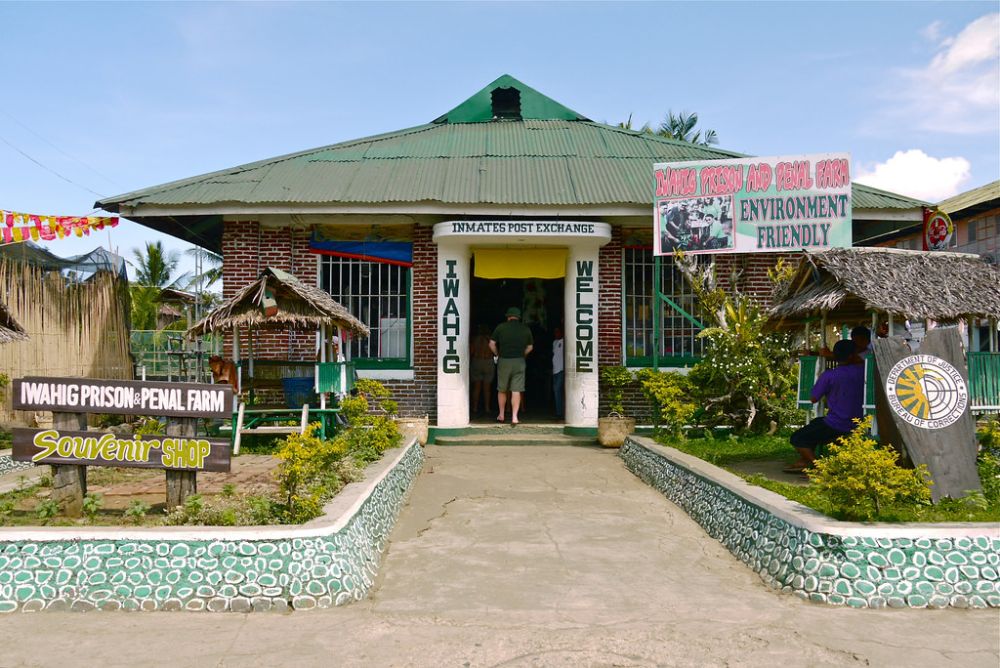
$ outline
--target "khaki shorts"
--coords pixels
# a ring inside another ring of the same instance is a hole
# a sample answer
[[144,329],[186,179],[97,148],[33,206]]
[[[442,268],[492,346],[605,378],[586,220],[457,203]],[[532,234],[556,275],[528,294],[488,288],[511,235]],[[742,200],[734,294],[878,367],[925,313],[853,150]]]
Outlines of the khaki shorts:
[[525,386],[525,374],[526,362],[524,358],[500,358],[498,362],[498,392],[505,392],[510,391],[515,392],[524,392]]
[[492,358],[472,358],[470,372],[471,380],[476,381],[492,381],[494,373],[494,364]]

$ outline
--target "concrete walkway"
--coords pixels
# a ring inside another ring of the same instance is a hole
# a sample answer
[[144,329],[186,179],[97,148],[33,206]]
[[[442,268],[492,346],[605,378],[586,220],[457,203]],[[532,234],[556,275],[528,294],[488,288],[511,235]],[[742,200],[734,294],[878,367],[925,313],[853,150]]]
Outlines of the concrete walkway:
[[855,610],[816,605],[774,592],[667,500],[625,470],[613,451],[574,447],[430,447],[426,464],[392,538],[377,586],[368,600],[339,609],[289,614],[17,614],[0,619],[0,666],[75,664],[83,665],[260,666],[291,665],[342,666],[676,666],[729,665],[770,666],[877,665],[996,667],[1000,661],[1000,612],[957,610]]

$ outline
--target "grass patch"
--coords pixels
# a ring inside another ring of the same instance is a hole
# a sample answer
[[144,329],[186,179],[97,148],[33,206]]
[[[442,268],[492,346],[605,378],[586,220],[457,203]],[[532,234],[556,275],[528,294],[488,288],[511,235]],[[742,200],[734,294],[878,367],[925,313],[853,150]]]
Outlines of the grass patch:
[[713,464],[722,466],[748,460],[765,459],[789,459],[794,452],[786,436],[772,435],[741,437],[732,436],[722,437],[714,437],[708,436],[699,438],[679,439],[660,437],[656,438],[662,444],[692,455]]
[[[790,460],[794,453],[786,435],[757,436],[677,439],[661,436],[656,439],[661,443],[728,470],[752,484],[774,492],[833,518],[844,519],[835,509],[834,505],[816,484],[800,485],[773,480],[761,474],[748,474],[726,468],[736,463],[754,460]],[[979,469],[984,491],[957,500],[945,499],[936,504],[896,506],[883,509],[874,521],[882,522],[944,523],[949,522],[1000,522],[1000,469],[995,459],[986,459],[992,455],[987,453],[980,456]]]

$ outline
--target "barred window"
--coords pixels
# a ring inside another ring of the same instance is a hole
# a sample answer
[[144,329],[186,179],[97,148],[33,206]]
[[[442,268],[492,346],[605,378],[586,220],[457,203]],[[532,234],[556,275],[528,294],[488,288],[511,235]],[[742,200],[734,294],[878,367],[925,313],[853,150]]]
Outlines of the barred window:
[[355,316],[369,327],[370,333],[367,338],[353,338],[350,343],[350,356],[361,366],[409,366],[410,331],[409,314],[410,268],[401,266],[333,256],[321,256],[321,287]]
[[[654,327],[655,301],[655,265],[652,248],[629,248],[624,249],[623,275],[623,331],[627,365],[646,366],[653,364],[654,344],[658,348],[657,353],[662,364],[681,363],[702,355],[704,342],[696,336],[700,330],[678,308],[697,319],[695,297],[680,271],[676,267],[673,257],[665,256],[660,259],[660,291],[675,304],[662,302],[659,327]],[[698,257],[698,262],[711,262],[710,257]]]

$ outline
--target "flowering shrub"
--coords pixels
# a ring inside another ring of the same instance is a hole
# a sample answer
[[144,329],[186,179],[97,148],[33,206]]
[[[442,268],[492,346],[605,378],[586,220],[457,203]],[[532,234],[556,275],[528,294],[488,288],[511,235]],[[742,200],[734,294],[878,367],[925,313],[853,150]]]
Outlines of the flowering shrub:
[[643,393],[650,402],[653,409],[654,426],[674,438],[683,438],[685,425],[689,424],[697,409],[697,405],[693,399],[693,391],[689,378],[677,372],[661,372],[651,369],[642,369],[637,374]]
[[808,472],[809,477],[830,501],[836,513],[844,519],[865,521],[874,519],[893,506],[929,503],[931,484],[926,466],[922,465],[913,470],[898,466],[899,453],[889,447],[880,448],[865,435],[871,424],[871,417],[865,417],[851,433],[841,438],[830,447],[830,454],[817,460],[812,471]]
[[738,430],[767,431],[800,417],[794,403],[794,389],[796,385],[796,371],[791,359],[788,337],[763,332],[768,318],[752,298],[743,295],[727,296],[720,302],[726,325],[706,328],[698,335],[707,339],[704,357],[692,370],[688,378],[705,410],[704,421],[708,424],[729,424]]

